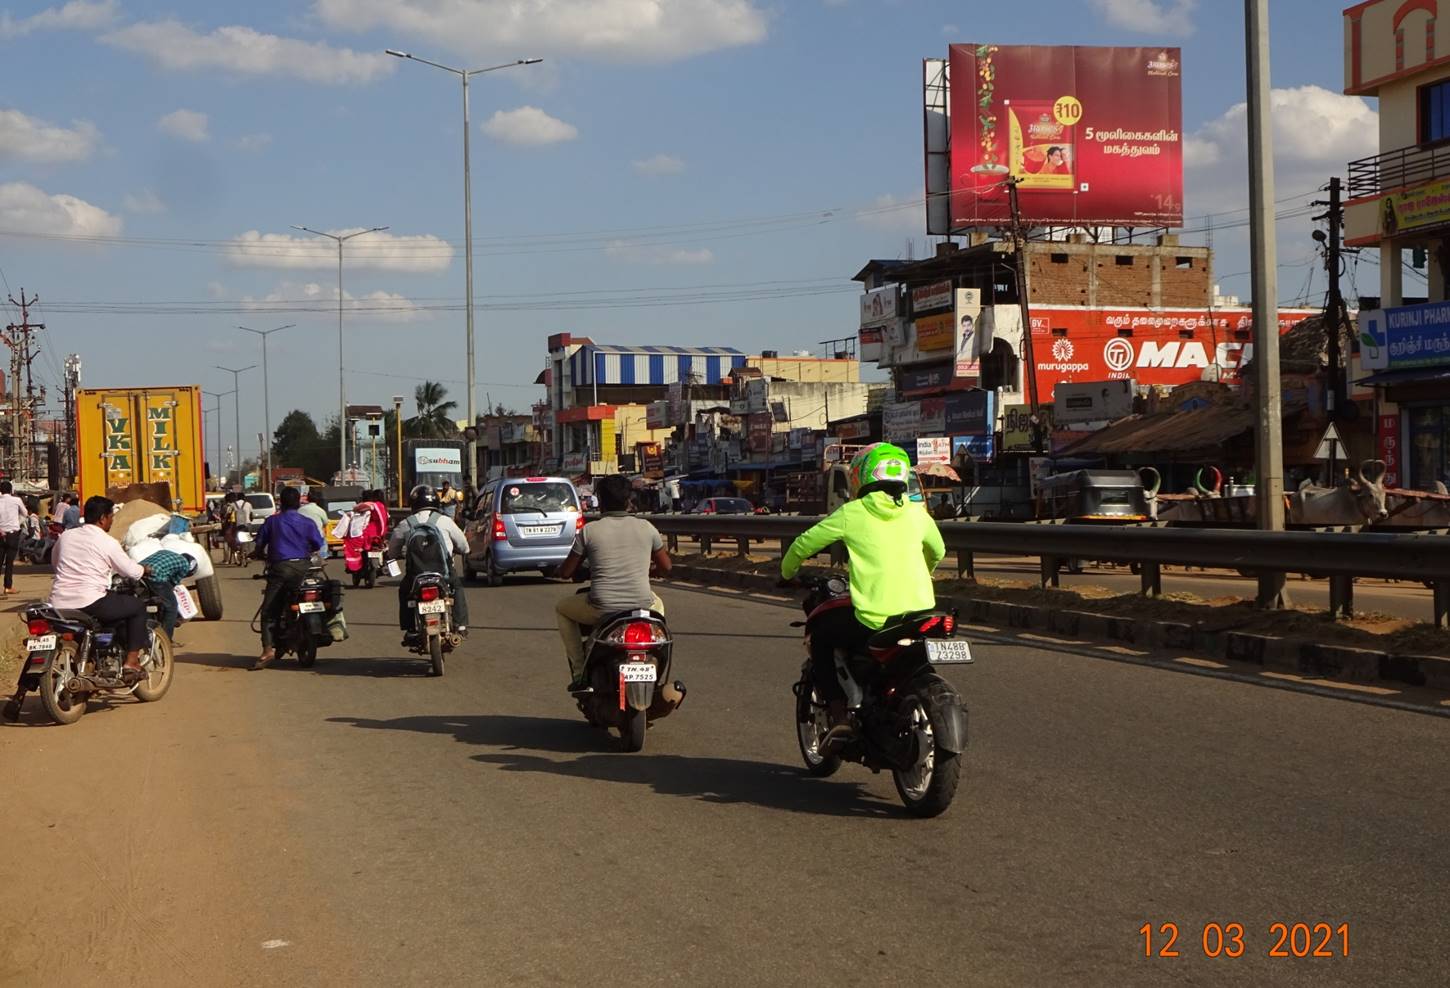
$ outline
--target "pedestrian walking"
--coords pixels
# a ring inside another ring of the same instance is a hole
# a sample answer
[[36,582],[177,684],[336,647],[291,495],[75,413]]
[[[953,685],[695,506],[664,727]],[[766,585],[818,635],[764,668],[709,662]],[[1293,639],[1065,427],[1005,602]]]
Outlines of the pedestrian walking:
[[18,497],[14,495],[12,482],[0,480],[0,564],[3,568],[3,593],[10,596],[16,593],[13,587],[14,562],[19,550],[22,535],[29,513],[26,504]]

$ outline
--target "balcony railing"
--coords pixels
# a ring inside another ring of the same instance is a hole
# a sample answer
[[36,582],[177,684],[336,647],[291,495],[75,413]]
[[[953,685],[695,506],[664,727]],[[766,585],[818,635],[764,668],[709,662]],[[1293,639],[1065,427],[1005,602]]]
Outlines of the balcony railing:
[[1353,162],[1348,165],[1348,196],[1352,199],[1372,197],[1388,192],[1441,178],[1450,178],[1450,144],[1428,148],[1410,146]]

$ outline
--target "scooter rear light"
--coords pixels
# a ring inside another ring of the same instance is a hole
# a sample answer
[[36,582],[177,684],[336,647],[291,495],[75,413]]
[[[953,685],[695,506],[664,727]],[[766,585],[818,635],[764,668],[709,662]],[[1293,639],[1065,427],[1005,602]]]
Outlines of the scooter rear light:
[[32,636],[43,636],[51,633],[51,626],[47,620],[40,618],[36,618],[28,621],[28,633]]
[[304,590],[302,594],[302,601],[313,602],[321,599],[321,591],[313,589],[315,590]]
[[439,587],[435,585],[427,585],[420,588],[419,595],[419,599],[424,602],[430,602],[438,600],[440,595]]
[[496,515],[493,522],[493,532],[492,536],[495,541],[507,541],[508,537],[507,531],[503,520]]
[[941,615],[934,615],[920,625],[919,630],[922,634],[928,634],[935,628],[942,623],[943,619]]
[[625,626],[623,637],[623,644],[627,646],[652,646],[660,641],[658,626],[648,622],[632,622]]
[[944,630],[948,636],[955,635],[956,618],[952,615],[948,615],[943,618],[943,624]]

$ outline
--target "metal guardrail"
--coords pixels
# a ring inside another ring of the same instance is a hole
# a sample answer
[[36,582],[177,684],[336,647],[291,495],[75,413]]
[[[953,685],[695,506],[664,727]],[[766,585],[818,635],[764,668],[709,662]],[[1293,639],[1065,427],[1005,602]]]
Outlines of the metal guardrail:
[[[1261,572],[1299,573],[1331,580],[1331,614],[1353,614],[1353,579],[1369,577],[1422,582],[1432,586],[1435,624],[1443,627],[1450,607],[1450,536],[1427,534],[1292,532],[1138,526],[1053,525],[984,522],[944,522],[939,525],[947,549],[956,553],[959,574],[973,575],[974,553],[1040,557],[1043,586],[1058,586],[1058,573],[1071,560],[1090,560],[1138,565],[1143,594],[1156,596],[1162,593],[1162,565],[1229,569],[1254,574]],[[646,516],[675,547],[680,536],[698,538],[706,552],[714,541],[735,541],[739,552],[747,552],[751,540],[781,541],[783,550],[819,518],[804,516]]]
[[1347,194],[1352,199],[1368,197],[1440,178],[1450,177],[1450,146],[1430,147],[1409,146],[1348,163]]

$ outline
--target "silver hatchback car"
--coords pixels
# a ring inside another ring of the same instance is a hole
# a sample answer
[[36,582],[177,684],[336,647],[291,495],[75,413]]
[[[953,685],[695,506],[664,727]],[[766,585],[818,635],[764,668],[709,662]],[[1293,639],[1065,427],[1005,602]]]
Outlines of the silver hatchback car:
[[557,477],[502,478],[487,483],[479,493],[471,522],[465,532],[469,545],[464,576],[471,580],[484,575],[491,586],[499,586],[505,574],[522,571],[539,571],[547,574],[564,562],[584,521],[578,493],[569,479]]

